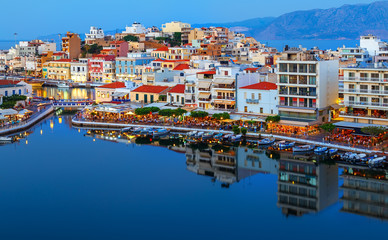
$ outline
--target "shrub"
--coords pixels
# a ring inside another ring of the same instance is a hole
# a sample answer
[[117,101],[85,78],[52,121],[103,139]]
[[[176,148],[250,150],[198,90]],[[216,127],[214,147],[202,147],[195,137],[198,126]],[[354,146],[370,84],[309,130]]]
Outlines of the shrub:
[[237,125],[233,125],[232,129],[233,133],[237,135],[238,133],[239,135],[241,131],[239,126]]
[[279,122],[280,120],[280,116],[278,115],[274,116],[268,116],[265,121],[268,122],[272,122],[270,121],[275,122]]
[[223,119],[230,119],[230,117],[229,113],[225,112],[223,113],[217,113],[212,115],[212,117],[218,120]]
[[208,112],[202,111],[192,111],[190,114],[191,117],[198,118],[203,118],[208,116]]

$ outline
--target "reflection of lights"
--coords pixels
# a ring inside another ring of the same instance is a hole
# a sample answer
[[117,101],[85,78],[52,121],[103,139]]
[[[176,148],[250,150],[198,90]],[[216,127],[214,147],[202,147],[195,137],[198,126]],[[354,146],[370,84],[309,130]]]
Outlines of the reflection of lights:
[[28,144],[28,140],[26,138],[25,144],[26,142],[26,146]]
[[60,125],[62,122],[62,117],[58,117],[60,118],[58,120]]
[[40,132],[41,136],[43,134],[43,130],[41,128]]
[[95,142],[95,139],[93,139],[93,142]]
[[54,128],[54,124],[53,120],[50,120],[50,128],[53,129]]
[[78,132],[80,132],[80,129],[78,129]]

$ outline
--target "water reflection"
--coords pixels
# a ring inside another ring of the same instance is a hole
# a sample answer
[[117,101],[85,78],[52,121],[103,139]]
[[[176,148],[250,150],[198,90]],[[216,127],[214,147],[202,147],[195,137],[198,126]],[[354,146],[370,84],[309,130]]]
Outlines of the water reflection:
[[35,87],[34,86],[33,91],[36,97],[46,98],[65,99],[89,99],[94,100],[94,89],[86,88],[66,88],[44,87]]

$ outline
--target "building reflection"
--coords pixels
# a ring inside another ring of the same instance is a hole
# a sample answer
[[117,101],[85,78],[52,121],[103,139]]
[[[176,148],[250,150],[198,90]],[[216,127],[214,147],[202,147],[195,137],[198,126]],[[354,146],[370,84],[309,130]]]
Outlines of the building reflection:
[[282,213],[287,216],[290,215],[301,216],[307,213],[316,213],[337,202],[338,200],[338,167],[336,164],[332,165],[324,164],[317,164],[319,159],[312,159],[308,156],[295,155],[289,152],[282,152],[280,155],[278,181],[278,201],[277,205],[282,209]]
[[78,88],[70,88],[64,89],[66,88],[46,87],[40,87],[36,88],[32,88],[34,93],[37,97],[45,98],[64,99],[66,100],[71,99],[89,99],[93,100],[94,98],[94,89]]
[[356,168],[344,166],[344,170],[340,177],[343,179],[343,185],[339,188],[344,192],[341,200],[343,204],[341,211],[355,214],[365,216],[377,218],[384,220],[388,220],[388,171],[373,171],[369,169]]

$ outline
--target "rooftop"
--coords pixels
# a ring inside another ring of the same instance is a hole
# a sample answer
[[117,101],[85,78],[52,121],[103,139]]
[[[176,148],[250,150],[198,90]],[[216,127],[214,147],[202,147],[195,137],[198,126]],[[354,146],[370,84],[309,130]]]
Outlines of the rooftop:
[[277,85],[273,83],[269,82],[260,82],[258,83],[242,87],[239,88],[241,89],[245,89],[262,90],[275,90],[277,89]]
[[132,92],[136,92],[151,93],[160,93],[168,89],[168,87],[166,86],[147,85],[143,85],[133,90]]
[[125,83],[121,82],[114,82],[112,83],[107,84],[97,87],[100,88],[108,88],[112,89],[123,88],[127,87],[125,85]]
[[190,66],[187,64],[180,64],[176,66],[173,70],[179,70],[177,71],[181,70],[190,69]]
[[178,84],[172,88],[167,92],[171,93],[184,93],[185,89],[185,85],[183,84]]

